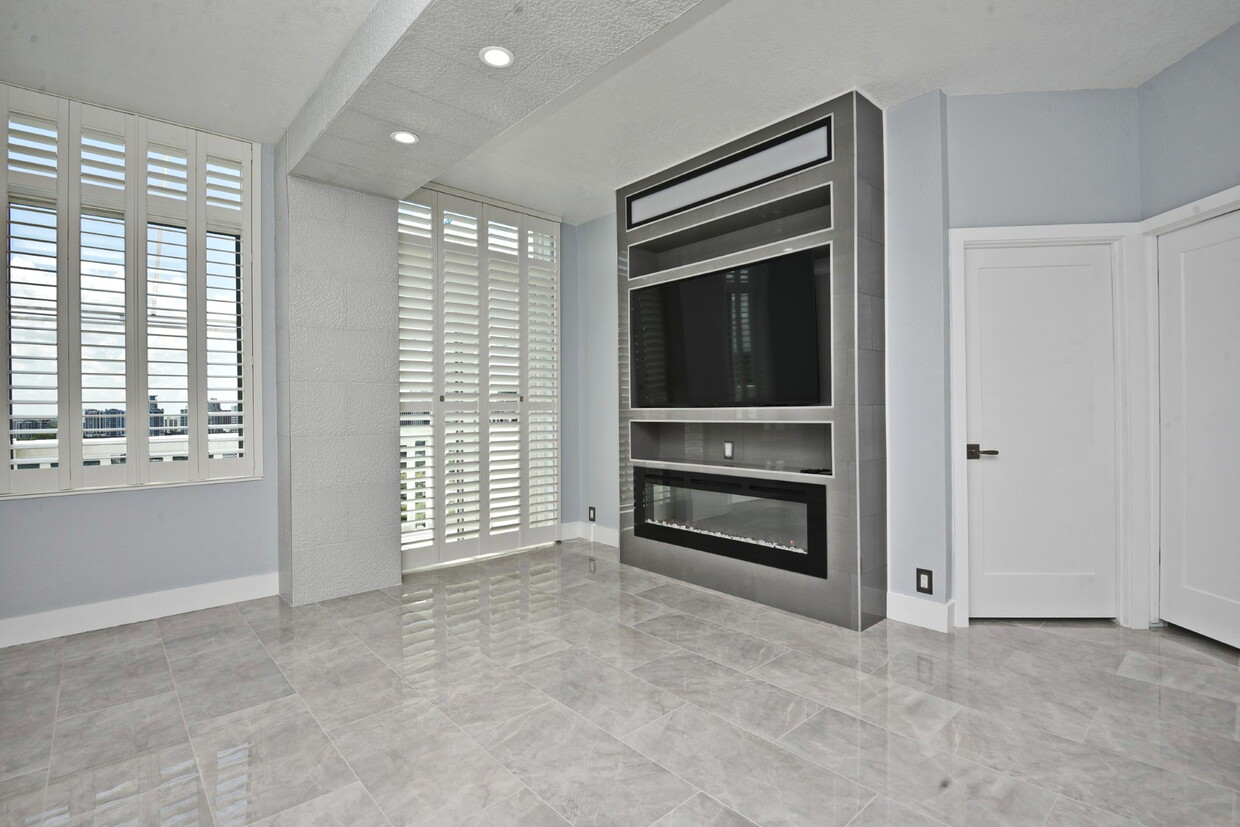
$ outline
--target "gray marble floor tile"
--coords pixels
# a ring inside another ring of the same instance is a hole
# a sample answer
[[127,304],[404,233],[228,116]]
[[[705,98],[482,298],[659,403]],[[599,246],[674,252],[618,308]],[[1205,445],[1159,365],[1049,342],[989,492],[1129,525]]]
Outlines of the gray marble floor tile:
[[1045,632],[1084,641],[1096,645],[1113,647],[1123,651],[1138,651],[1155,656],[1165,655],[1212,666],[1236,667],[1240,656],[1237,650],[1189,633],[1178,634],[1164,630],[1139,630],[1122,627],[1113,620],[1085,619],[1052,619],[1044,622],[1040,628]]
[[0,694],[0,752],[0,779],[27,774],[34,770],[45,769],[48,765],[51,748],[57,700],[57,688],[53,686],[47,689],[15,695]]
[[658,821],[652,827],[756,827],[752,821],[741,816],[704,793],[699,792],[694,796]]
[[992,713],[1040,727],[1075,740],[1082,740],[1097,711],[1097,702],[1064,690],[1057,682],[1058,674],[1053,670],[1032,675],[1026,675],[1000,669],[979,668],[958,660],[947,660],[916,652],[897,651],[884,666],[874,672],[874,676],[967,707]]
[[861,637],[875,646],[876,654],[885,649],[888,654],[901,650],[923,653],[944,659],[961,660],[975,666],[998,668],[1015,652],[1007,642],[984,634],[973,634],[972,626],[954,630],[950,635],[888,619],[880,622],[861,633]]
[[1016,651],[1045,658],[1066,666],[1112,672],[1119,666],[1125,655],[1124,651],[1115,647],[1101,645],[1048,632],[1043,628],[1029,628],[1024,626],[996,624],[992,625],[982,624],[968,628],[967,634],[970,639],[989,642]]
[[403,663],[450,646],[447,630],[438,626],[424,614],[398,606],[393,608],[344,621],[342,625],[361,642],[389,666],[399,671]]
[[254,639],[254,633],[235,604],[161,618],[157,621],[170,660],[199,655],[214,650]]
[[552,633],[571,644],[619,668],[628,669],[637,666],[674,651],[679,648],[666,641],[583,609],[567,616],[555,624],[546,624],[540,627]]
[[586,564],[572,564],[573,557],[567,554],[564,558],[562,579],[565,588],[585,582],[591,582],[630,593],[636,594],[673,581],[647,571],[598,559],[592,572]]
[[174,680],[187,721],[190,725],[258,705],[294,693],[278,667],[255,637],[228,648],[212,650],[202,655],[174,660],[171,664]]
[[917,740],[925,740],[937,733],[961,706],[955,703],[797,651],[789,651],[777,658],[752,670],[750,674],[781,687]]
[[470,734],[481,732],[537,707],[550,702],[550,697],[523,680],[507,668],[485,656],[475,649],[465,648],[451,650],[435,656],[421,659],[408,665],[404,673],[406,678],[418,692],[433,703],[456,724]]
[[51,782],[47,788],[44,806],[49,824],[66,825],[209,825],[213,824],[208,804],[200,783],[197,767],[190,743],[181,743],[107,764],[99,765]]
[[1064,668],[1061,664],[1018,651],[1006,663],[1003,672],[1024,686],[1036,689],[1045,697],[1053,697],[1060,703],[1086,711],[1108,709],[1139,715],[1212,734],[1229,731],[1237,717],[1237,705],[1233,702],[1139,679],[1090,669]]
[[355,782],[355,776],[300,698],[294,695],[193,725],[191,734],[207,796],[219,824],[249,824],[292,808]]
[[1240,791],[1240,742],[1227,735],[1211,735],[1142,716],[1104,709],[1099,712],[1085,738],[1085,743],[1166,769]]
[[576,648],[550,654],[518,666],[513,670],[518,676],[613,735],[622,736],[659,717],[683,703],[678,697]]
[[766,640],[711,623],[695,616],[681,613],[671,613],[637,624],[634,628],[661,638],[680,647],[702,655],[741,671],[747,671],[785,652],[784,647]]
[[527,788],[523,788],[518,792],[492,805],[482,812],[464,822],[460,827],[564,827],[569,824],[552,808]]
[[351,645],[301,657],[283,664],[281,668],[286,678],[324,728],[330,729],[406,702],[419,694],[385,664],[361,644],[350,637]]
[[169,665],[162,642],[118,649],[106,647],[95,653],[82,655],[65,661],[62,670],[58,716],[63,717],[79,715],[99,710],[109,706],[169,692],[173,689]]
[[277,663],[285,663],[300,657],[310,656],[355,643],[355,639],[334,616],[317,604],[292,607],[276,596],[239,604],[239,608],[252,628]]
[[1055,794],[939,749],[890,732],[828,707],[784,737],[778,743],[801,756],[895,800],[951,824],[1042,825],[1056,798]]
[[355,782],[258,822],[263,827],[346,827],[391,827],[361,782]]
[[1236,792],[1173,772],[984,713],[963,709],[935,739],[935,744],[964,757],[1081,802],[1143,823],[1164,824],[1233,825]]
[[349,619],[390,608],[398,601],[391,595],[382,590],[376,590],[323,601],[318,604],[340,619]]
[[[54,690],[59,684],[62,663],[63,645],[54,647],[29,648],[33,643],[0,650],[0,696],[14,696],[38,690]],[[63,639],[55,639],[62,644]]]
[[1121,676],[1235,703],[1240,703],[1240,670],[1211,667],[1168,656],[1155,657],[1141,652],[1129,651],[1116,671]]
[[639,596],[665,605],[678,611],[696,616],[720,625],[731,626],[745,621],[757,615],[763,608],[757,604],[680,583],[666,583],[654,588],[641,592]]
[[333,730],[333,740],[394,827],[461,823],[521,789],[521,782],[431,704],[409,703]]
[[1135,827],[1138,823],[1061,796],[1056,802],[1046,822],[1044,827]]
[[25,827],[42,824],[44,812],[43,807],[44,793],[47,781],[47,773],[44,769],[0,781],[0,824],[9,827]]
[[551,653],[569,648],[570,644],[556,635],[538,628],[516,624],[508,624],[500,622],[482,627],[474,632],[465,633],[458,636],[476,645],[481,652],[497,662],[510,667]]
[[804,697],[691,652],[676,652],[634,669],[633,674],[742,728],[773,741],[800,724],[821,709],[821,705]]
[[88,655],[103,654],[162,643],[162,637],[158,622],[153,620],[96,630],[70,636],[65,638],[64,659],[69,660]]
[[925,814],[897,803],[889,798],[881,795],[875,797],[848,827],[941,827],[944,823]]
[[633,625],[671,611],[668,606],[645,599],[643,597],[614,589],[591,582],[585,582],[564,590],[564,597],[578,605],[612,620],[629,625]]
[[50,768],[51,778],[56,779],[101,764],[110,763],[186,742],[188,735],[176,694],[170,692],[116,705],[74,717],[59,717],[56,722]]
[[828,624],[800,618],[772,610],[759,612],[754,618],[733,625],[736,630],[770,641],[790,649],[794,649],[865,672],[872,672],[888,660],[888,649],[885,641],[877,637],[868,636]]
[[625,737],[626,742],[736,812],[759,825],[778,827],[809,824],[828,826],[846,824],[873,798],[873,792],[703,711],[688,704]]
[[556,702],[537,709],[477,736],[480,743],[534,792],[572,824],[607,825],[650,824],[689,798],[696,791],[687,783]]

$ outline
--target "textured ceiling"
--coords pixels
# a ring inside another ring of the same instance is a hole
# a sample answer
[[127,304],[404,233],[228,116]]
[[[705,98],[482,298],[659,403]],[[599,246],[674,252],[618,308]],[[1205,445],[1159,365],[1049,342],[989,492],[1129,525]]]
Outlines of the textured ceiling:
[[[344,106],[309,129],[314,134],[298,135],[302,115],[291,135],[288,166],[296,174],[389,197],[403,197],[566,90],[608,65],[673,21],[685,27],[693,15],[677,20],[699,0],[436,0],[421,13],[405,33],[356,84]],[[486,67],[477,56],[485,45],[503,45],[518,58],[511,68],[498,70]],[[414,131],[421,140],[414,146],[397,145],[387,137],[396,129]]]
[[1116,3],[1066,0],[732,0],[600,82],[573,89],[437,177],[436,181],[558,214],[574,224],[614,211],[614,189],[854,87],[885,107],[939,87],[950,94],[1130,87],[1137,85],[1240,20],[1240,0],[1125,0]]
[[0,80],[73,98],[270,144],[277,141],[372,7],[374,0],[0,0]]

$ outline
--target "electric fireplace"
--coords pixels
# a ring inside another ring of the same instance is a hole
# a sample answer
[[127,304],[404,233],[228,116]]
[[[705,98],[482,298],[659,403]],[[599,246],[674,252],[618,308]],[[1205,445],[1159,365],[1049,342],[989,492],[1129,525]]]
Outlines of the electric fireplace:
[[637,536],[826,579],[827,575],[825,488],[821,485],[634,467],[635,497],[634,531]]

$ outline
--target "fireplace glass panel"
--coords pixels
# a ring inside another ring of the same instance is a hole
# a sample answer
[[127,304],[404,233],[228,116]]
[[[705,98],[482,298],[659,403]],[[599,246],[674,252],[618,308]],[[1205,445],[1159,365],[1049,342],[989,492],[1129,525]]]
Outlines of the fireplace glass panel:
[[800,554],[809,553],[807,504],[734,493],[684,487],[647,480],[645,487],[645,520],[648,524]]

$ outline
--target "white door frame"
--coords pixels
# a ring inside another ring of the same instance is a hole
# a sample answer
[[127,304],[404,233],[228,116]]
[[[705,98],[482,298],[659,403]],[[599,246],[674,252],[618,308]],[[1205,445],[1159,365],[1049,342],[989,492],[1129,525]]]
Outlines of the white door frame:
[[1117,605],[1122,623],[1149,623],[1133,613],[1132,593],[1139,592],[1143,611],[1150,590],[1148,565],[1133,566],[1137,550],[1131,526],[1133,498],[1129,483],[1131,468],[1131,429],[1128,414],[1131,408],[1132,374],[1144,370],[1147,365],[1131,365],[1130,326],[1133,299],[1143,299],[1140,289],[1134,290],[1133,276],[1144,273],[1140,265],[1142,250],[1136,234],[1137,224],[1098,224],[1084,225],[950,229],[949,233],[950,253],[950,446],[952,489],[952,556],[954,615],[955,626],[969,625],[969,565],[968,488],[965,449],[967,429],[965,319],[965,255],[969,249],[1004,247],[1036,247],[1096,244],[1110,247],[1112,299],[1113,341],[1115,356],[1115,447],[1117,491],[1116,538],[1120,554],[1117,563]]
[[1158,236],[1240,209],[1240,185],[1141,221],[1130,223],[953,229],[949,231],[950,265],[950,437],[952,492],[952,525],[951,556],[955,626],[969,625],[968,495],[964,448],[967,435],[964,306],[964,254],[969,248],[1098,243],[1112,246],[1116,369],[1117,464],[1118,623],[1131,628],[1146,628],[1159,622],[1160,485],[1158,291]]

